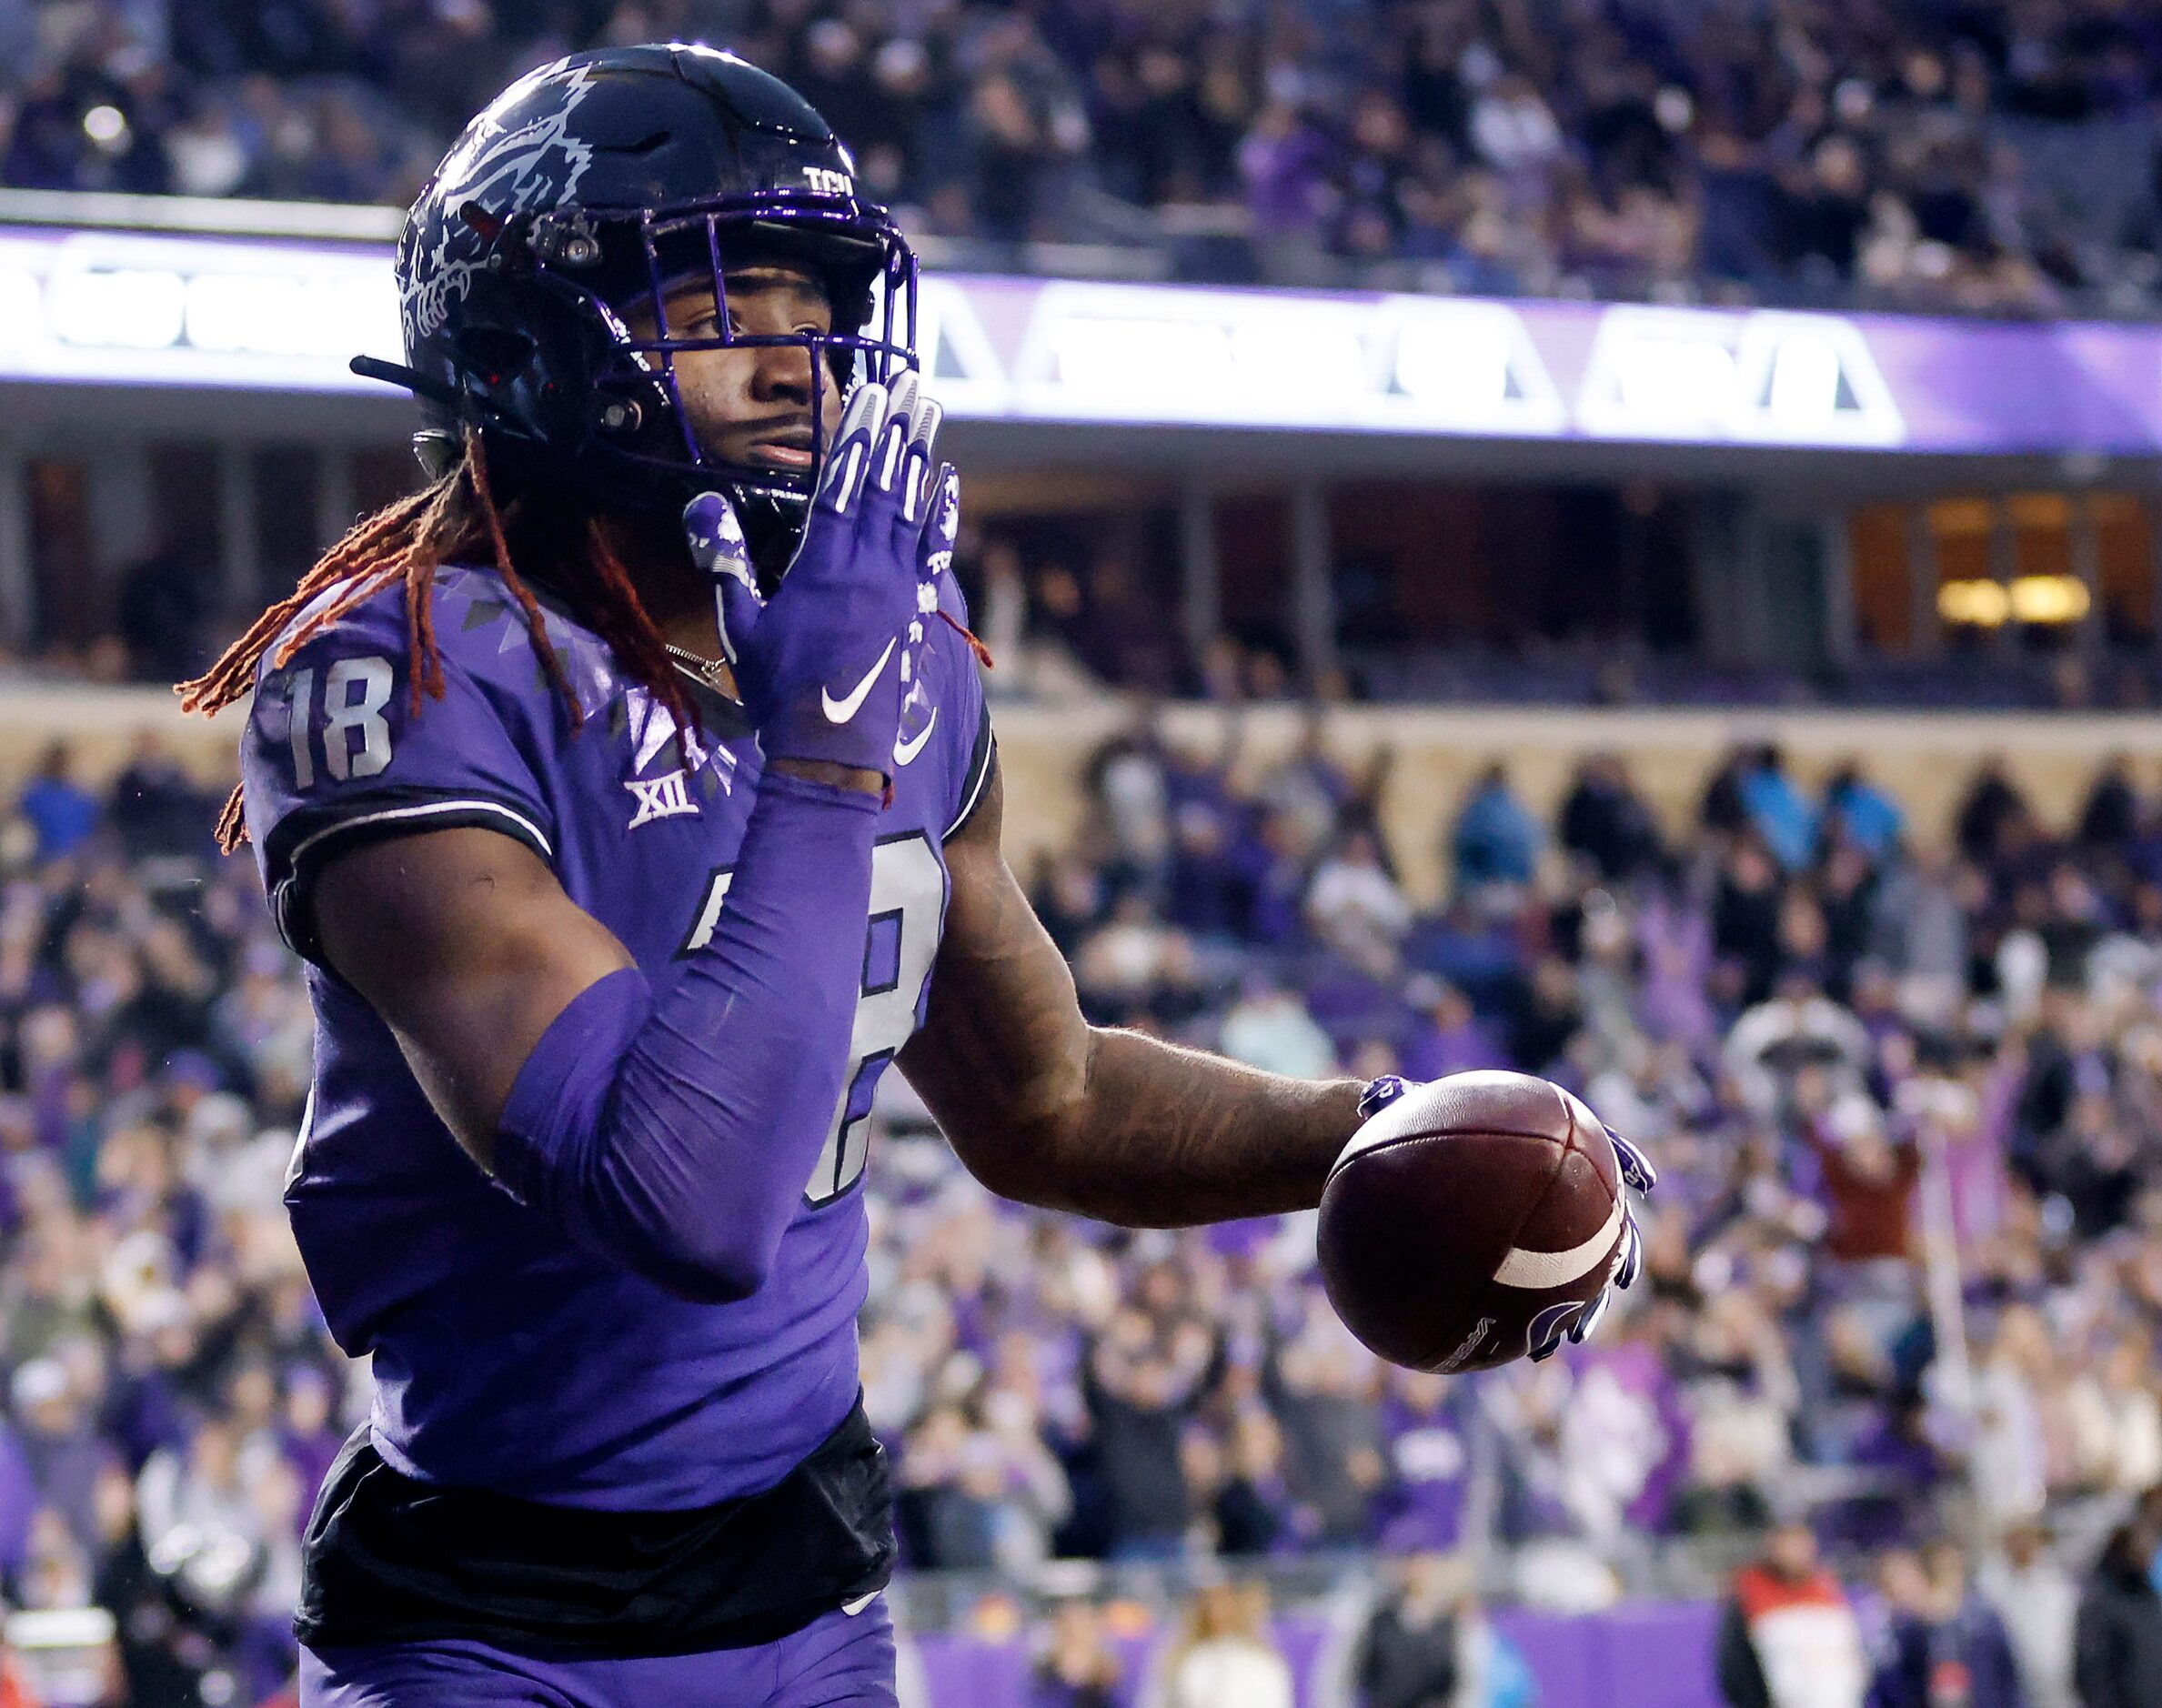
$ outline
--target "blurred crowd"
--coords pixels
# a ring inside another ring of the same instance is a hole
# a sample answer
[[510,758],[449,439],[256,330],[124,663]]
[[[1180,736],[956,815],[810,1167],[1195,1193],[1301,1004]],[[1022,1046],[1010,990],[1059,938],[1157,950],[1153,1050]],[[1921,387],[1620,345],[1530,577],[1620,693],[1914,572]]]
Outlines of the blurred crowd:
[[206,858],[207,795],[155,740],[146,740],[106,794],[95,797],[75,782],[65,750],[50,754],[0,830],[0,1585],[14,1610],[106,1609],[114,1618],[107,1656],[134,1703],[257,1703],[289,1673],[300,1521],[363,1395],[353,1367],[327,1339],[284,1218],[281,1184],[310,1076],[313,1023],[306,994],[267,921],[250,863]]
[[1820,796],[1799,789],[1772,749],[1740,751],[1707,783],[1697,823],[1668,835],[1613,757],[1587,759],[1552,824],[1531,813],[1497,765],[1457,804],[1447,829],[1452,892],[1434,909],[1405,894],[1376,809],[1387,759],[1347,768],[1317,718],[1296,754],[1255,774],[1139,727],[1096,755],[1081,839],[1033,874],[1034,899],[1096,1020],[1155,1029],[1281,1072],[1413,1075],[1507,1066],[1559,1078],[1656,1155],[1666,1181],[1647,1216],[1648,1281],[1611,1332],[1580,1356],[1458,1381],[1383,1369],[1347,1338],[1314,1285],[1310,1231],[1294,1221],[1129,1237],[996,1206],[927,1146],[881,1184],[865,1361],[872,1415],[900,1443],[913,1555],[927,1564],[1014,1564],[1055,1550],[1161,1559],[1197,1547],[1249,1555],[1359,1544],[1450,1548],[1473,1532],[1554,1548],[1541,1576],[1552,1593],[1574,1558],[1593,1580],[1650,1537],[1757,1529],[1803,1490],[1825,1534],[1855,1549],[1926,1535],[1945,1518],[1939,1496],[1976,1483],[1998,1522],[2069,1497],[2126,1495],[2162,1480],[2162,1391],[2155,1365],[2162,1197],[2152,1191],[2162,1122],[2162,806],[2112,764],[2069,834],[2044,829],[1999,767],[1977,773],[1949,848],[1910,847],[1899,805],[1849,767]]
[[1882,1549],[1867,1573],[1845,1582],[1825,1564],[1810,1526],[1790,1520],[1771,1532],[1758,1555],[1735,1574],[1722,1609],[1715,1663],[1720,1694],[1730,1708],[2137,1708],[2162,1697],[2162,1487],[2148,1491],[2106,1539],[2082,1580],[2053,1553],[2051,1528],[2038,1514],[2015,1517],[1978,1562],[1970,1548],[1948,1536]]
[[1151,246],[1189,276],[1312,283],[1383,278],[1464,292],[1653,295],[2040,313],[2069,305],[2139,313],[2157,284],[2155,108],[2162,70],[2162,10],[2138,0],[47,0],[0,10],[0,181],[11,186],[406,204],[458,126],[515,74],[580,46],[676,38],[729,45],[801,88],[857,151],[868,193],[901,208],[911,230],[1000,243],[1081,241]]
[[[2077,1572],[2135,1495],[2162,1481],[2162,779],[2108,762],[2072,825],[2043,825],[2003,768],[1983,763],[1941,848],[1856,766],[1805,789],[1772,749],[1741,749],[1708,779],[1692,823],[1662,824],[1615,756],[1588,757],[1554,814],[1533,813],[1497,763],[1441,816],[1451,884],[1438,901],[1406,893],[1378,805],[1392,782],[1386,752],[1346,759],[1319,712],[1294,749],[1270,763],[1170,739],[1146,713],[1092,758],[1079,838],[1028,877],[1095,1020],[1144,1028],[1285,1073],[1422,1076],[1502,1065],[1559,1078],[1657,1158],[1645,1278],[1590,1347],[1459,1380],[1385,1369],[1346,1335],[1320,1293],[1304,1217],[1132,1234],[995,1201],[960,1171],[896,1074],[882,1082],[862,1361],[867,1410],[895,1456],[904,1556],[917,1570],[1025,1572],[1059,1555],[1183,1570],[1208,1559],[1279,1565],[1368,1548],[1433,1555],[1507,1543],[1527,1589],[1555,1606],[1604,1605],[1667,1538],[1735,1539],[1799,1515],[1843,1561],[1984,1536],[1974,1572],[2013,1569],[1995,1540],[2057,1523]],[[0,827],[0,1585],[14,1608],[111,1610],[120,1660],[144,1703],[216,1670],[243,1695],[283,1676],[303,1510],[368,1384],[327,1341],[287,1231],[279,1193],[310,1070],[310,1009],[245,861],[208,858],[211,800],[149,738],[108,789],[89,790],[55,749]]]

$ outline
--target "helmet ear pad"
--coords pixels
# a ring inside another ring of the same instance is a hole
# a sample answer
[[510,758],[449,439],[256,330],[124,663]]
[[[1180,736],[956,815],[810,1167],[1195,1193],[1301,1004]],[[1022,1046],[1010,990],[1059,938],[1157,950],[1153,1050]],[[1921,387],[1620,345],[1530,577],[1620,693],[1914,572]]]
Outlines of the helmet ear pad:
[[683,502],[660,467],[683,460],[687,437],[649,358],[627,347],[628,333],[613,312],[587,294],[561,287],[521,299],[526,311],[515,327],[496,317],[470,317],[453,340],[462,381],[480,405],[491,460],[511,485],[539,480],[585,492],[598,503],[627,508],[660,507]]
[[504,326],[486,323],[461,325],[454,334],[453,342],[460,367],[489,392],[514,382],[533,359],[536,341],[527,332]]

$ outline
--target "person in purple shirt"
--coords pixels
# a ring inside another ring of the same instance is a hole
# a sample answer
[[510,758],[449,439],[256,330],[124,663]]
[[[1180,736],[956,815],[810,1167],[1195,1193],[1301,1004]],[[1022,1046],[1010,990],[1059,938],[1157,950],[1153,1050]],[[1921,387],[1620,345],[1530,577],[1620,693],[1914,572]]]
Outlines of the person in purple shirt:
[[1406,1077],[1421,1080],[1438,1079],[1453,1072],[1507,1067],[1507,1052],[1460,990],[1440,980],[1415,980],[1408,998],[1423,1017],[1413,1027],[1403,1049],[1402,1065]]
[[312,1363],[295,1363],[286,1373],[283,1412],[276,1433],[278,1448],[304,1491],[320,1488],[342,1444],[330,1421],[335,1394],[327,1375]]
[[1387,1472],[1377,1501],[1381,1548],[1390,1554],[1452,1551],[1463,1541],[1467,1502],[1473,1473],[1472,1434],[1475,1413],[1462,1385],[1429,1372],[1392,1371],[1383,1401],[1381,1415]]
[[886,1466],[860,1401],[855,1319],[866,1294],[864,1174],[873,1088],[897,1060],[968,1168],[1002,1196],[1143,1227],[1308,1209],[1363,1117],[1357,1083],[1296,1081],[1084,1021],[1070,974],[1001,856],[1001,793],[972,640],[950,569],[959,482],[933,459],[939,415],[914,374],[914,258],[884,212],[858,200],[851,158],[792,89],[727,54],[680,45],[605,48],[529,73],[476,118],[419,197],[397,253],[407,365],[360,362],[422,399],[430,486],[364,520],[186,692],[201,710],[253,697],[224,844],[250,840],[282,934],[305,960],[317,1025],[314,1083],[285,1196],[329,1331],[376,1374],[374,1414],[332,1464],[307,1529],[298,1619],[304,1704],[893,1703],[894,1640],[880,1596],[895,1555]]

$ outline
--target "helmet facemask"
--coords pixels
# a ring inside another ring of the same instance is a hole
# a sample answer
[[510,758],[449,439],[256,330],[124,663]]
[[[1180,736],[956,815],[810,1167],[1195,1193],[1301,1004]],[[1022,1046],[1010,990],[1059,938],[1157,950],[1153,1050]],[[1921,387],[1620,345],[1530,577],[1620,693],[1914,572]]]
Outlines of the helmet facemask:
[[[724,491],[737,507],[759,562],[778,568],[793,548],[825,460],[827,415],[818,399],[810,409],[811,459],[802,469],[725,460],[701,443],[686,402],[677,362],[687,354],[720,349],[799,348],[811,371],[830,374],[841,398],[861,379],[886,383],[917,365],[916,259],[897,230],[849,196],[835,196],[824,206],[796,193],[784,197],[736,196],[647,209],[570,208],[538,218],[523,247],[537,278],[576,298],[606,333],[607,346],[591,368],[590,485],[617,504],[679,506],[700,491]],[[758,334],[733,331],[729,310],[728,270],[768,262],[799,266],[820,281],[831,309],[830,330]],[[694,337],[671,317],[669,302],[689,286],[711,288],[714,331]]]

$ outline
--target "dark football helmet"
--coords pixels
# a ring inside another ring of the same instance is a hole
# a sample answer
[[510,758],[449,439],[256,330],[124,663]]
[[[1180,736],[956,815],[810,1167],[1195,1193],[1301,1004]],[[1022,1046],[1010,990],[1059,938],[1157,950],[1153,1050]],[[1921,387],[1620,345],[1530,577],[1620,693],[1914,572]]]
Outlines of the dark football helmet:
[[[429,424],[415,441],[426,464],[447,467],[469,425],[479,428],[499,480],[569,482],[598,505],[622,509],[679,508],[699,491],[724,491],[737,506],[756,548],[798,536],[825,447],[807,471],[723,463],[705,454],[683,407],[674,362],[685,351],[743,346],[799,346],[845,389],[861,377],[885,381],[915,364],[916,260],[884,209],[859,198],[852,159],[817,112],[786,84],[726,52],[670,44],[606,49],[572,55],[523,76],[474,119],[423,190],[404,227],[396,259],[407,367],[360,359],[355,368],[408,386],[422,401]],[[729,332],[724,269],[749,253],[800,264],[823,280],[833,308],[831,332],[749,337]],[[718,336],[687,338],[670,328],[665,297],[687,280],[709,283],[719,306]]]

